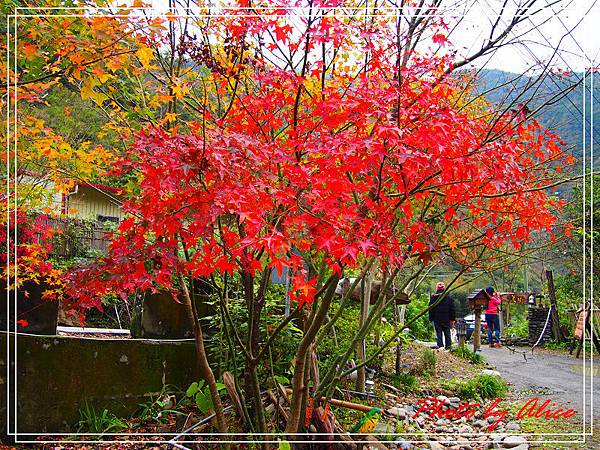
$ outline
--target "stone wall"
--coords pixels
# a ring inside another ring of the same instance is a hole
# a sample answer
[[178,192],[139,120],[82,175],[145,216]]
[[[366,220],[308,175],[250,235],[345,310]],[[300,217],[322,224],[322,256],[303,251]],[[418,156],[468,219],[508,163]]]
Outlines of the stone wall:
[[[101,411],[105,408],[118,415],[128,417],[137,409],[138,404],[149,400],[151,395],[160,392],[165,384],[185,389],[194,381],[198,380],[198,372],[195,366],[195,350],[193,340],[174,341],[139,339],[102,339],[56,336],[22,335],[17,336],[17,422],[18,432],[40,433],[55,432],[72,432],[79,419],[79,409],[87,402]],[[0,425],[3,435],[6,431],[7,339],[13,349],[14,335],[3,332],[0,337]],[[11,362],[10,373],[12,377],[14,366]]]

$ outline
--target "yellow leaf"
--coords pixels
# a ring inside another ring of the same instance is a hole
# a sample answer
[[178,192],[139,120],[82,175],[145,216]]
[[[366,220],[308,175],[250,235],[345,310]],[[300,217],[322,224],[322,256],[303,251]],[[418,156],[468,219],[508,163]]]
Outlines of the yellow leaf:
[[176,96],[174,97],[178,99],[183,98],[184,94],[183,90],[181,85],[177,84],[172,86],[172,93]]
[[94,89],[95,86],[98,85],[98,79],[90,78],[85,81],[83,86],[81,89],[81,96],[84,101],[90,99],[97,104],[100,105],[108,98],[106,95],[100,92],[96,92]]
[[151,67],[150,61],[151,62],[153,58],[153,51],[151,48],[147,47],[141,47],[137,50],[136,55],[139,59],[145,69],[150,69]]

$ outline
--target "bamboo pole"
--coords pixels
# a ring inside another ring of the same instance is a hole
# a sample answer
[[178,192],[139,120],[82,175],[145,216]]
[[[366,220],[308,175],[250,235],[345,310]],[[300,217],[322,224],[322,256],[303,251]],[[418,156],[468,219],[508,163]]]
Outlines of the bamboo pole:
[[[367,405],[359,404],[347,401],[340,400],[331,398],[329,402],[332,406],[336,406],[354,410],[365,412],[369,412],[374,407]],[[287,388],[286,391],[287,395],[292,395],[292,389]],[[320,401],[327,401],[326,397],[321,397]]]

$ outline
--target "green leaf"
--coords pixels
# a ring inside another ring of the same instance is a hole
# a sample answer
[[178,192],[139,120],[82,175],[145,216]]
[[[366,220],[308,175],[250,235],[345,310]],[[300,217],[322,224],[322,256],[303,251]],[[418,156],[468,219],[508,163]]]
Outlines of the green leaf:
[[216,386],[218,391],[220,391],[226,389],[226,387],[223,383],[217,382],[216,381]]
[[215,408],[214,407],[211,397],[207,389],[206,391],[200,391],[197,393],[195,398],[196,404],[201,412],[205,414],[210,410]]
[[186,392],[186,396],[189,397],[193,397],[200,389],[200,387],[197,382],[193,382],[189,387]]
[[274,378],[277,382],[283,385],[286,385],[290,383],[289,379],[286,377],[279,375],[275,375]]
[[279,441],[279,449],[282,450],[291,450],[291,446],[289,442],[287,441]]

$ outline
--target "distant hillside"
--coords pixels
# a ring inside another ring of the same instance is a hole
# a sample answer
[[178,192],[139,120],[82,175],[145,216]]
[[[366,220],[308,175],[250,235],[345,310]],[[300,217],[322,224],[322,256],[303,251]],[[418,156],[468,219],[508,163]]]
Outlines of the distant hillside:
[[[530,98],[534,99],[529,105],[529,110],[536,110],[538,106],[553,99],[557,94],[571,86],[582,77],[582,73],[573,73],[569,77],[562,75],[552,75],[548,76],[540,82],[534,83],[534,78],[526,77],[521,77],[517,74],[498,70],[483,70],[478,75],[478,92],[485,92],[498,86],[498,88],[486,93],[486,98],[493,103],[509,105],[512,100],[522,103],[528,102]],[[581,161],[583,132],[582,126],[583,122],[583,88],[581,83],[565,96],[540,110],[537,117],[541,124],[557,133],[567,144],[580,165]],[[600,76],[595,75],[593,99],[594,122],[595,164],[600,163]],[[589,145],[590,116],[589,112],[590,104],[590,82],[589,77],[586,84],[586,108],[588,112],[586,127],[586,145]],[[521,92],[525,93],[517,99]]]

